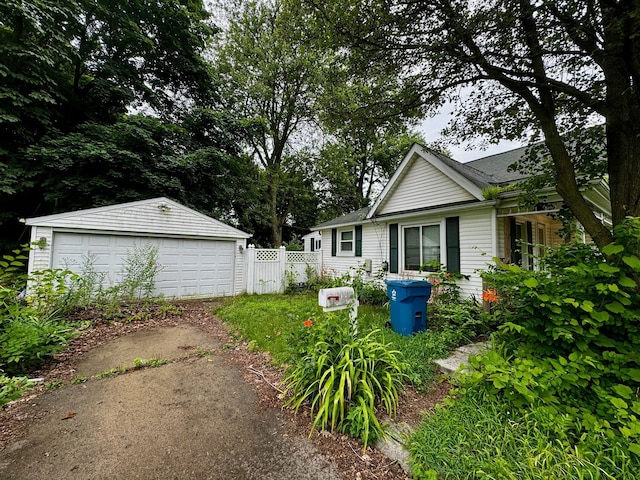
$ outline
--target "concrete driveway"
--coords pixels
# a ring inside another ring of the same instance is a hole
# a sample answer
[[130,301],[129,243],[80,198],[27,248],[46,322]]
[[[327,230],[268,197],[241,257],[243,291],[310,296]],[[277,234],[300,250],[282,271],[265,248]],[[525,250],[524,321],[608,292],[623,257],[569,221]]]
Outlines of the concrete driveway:
[[[205,333],[192,326],[143,330],[120,338],[88,352],[77,366],[77,375],[90,377],[124,365],[131,366],[135,358],[162,358],[173,362],[156,368],[146,368],[99,380],[91,378],[85,383],[70,385],[40,395],[24,408],[34,417],[26,436],[0,452],[0,478],[8,480],[113,479],[338,479],[334,468],[306,439],[287,435],[278,410],[259,410],[254,390],[244,382],[240,371],[217,354],[222,346]],[[213,355],[193,356],[195,346],[212,351]]]

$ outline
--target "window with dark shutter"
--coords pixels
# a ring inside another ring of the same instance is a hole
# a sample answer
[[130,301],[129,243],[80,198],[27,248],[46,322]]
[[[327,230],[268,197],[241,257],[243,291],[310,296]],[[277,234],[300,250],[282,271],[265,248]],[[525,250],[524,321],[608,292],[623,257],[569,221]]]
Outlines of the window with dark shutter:
[[337,228],[336,230],[335,228],[331,230],[332,241],[331,246],[331,256],[336,256],[337,252]]
[[389,243],[390,247],[389,256],[389,273],[398,273],[398,224],[389,224]]
[[447,263],[447,271],[455,273],[460,273],[460,242],[459,221],[459,217],[448,217],[446,220],[446,241]]

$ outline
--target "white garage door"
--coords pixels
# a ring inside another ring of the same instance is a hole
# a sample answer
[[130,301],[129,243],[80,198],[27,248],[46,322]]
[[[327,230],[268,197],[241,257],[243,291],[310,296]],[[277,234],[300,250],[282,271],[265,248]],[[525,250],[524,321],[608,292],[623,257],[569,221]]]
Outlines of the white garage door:
[[77,273],[81,273],[82,266],[89,260],[96,272],[106,272],[108,284],[112,285],[121,281],[127,256],[137,246],[152,245],[158,247],[158,259],[162,269],[156,279],[156,293],[161,293],[168,297],[199,297],[233,295],[235,242],[231,241],[144,237],[55,232],[52,243],[53,253],[52,268],[67,268]]

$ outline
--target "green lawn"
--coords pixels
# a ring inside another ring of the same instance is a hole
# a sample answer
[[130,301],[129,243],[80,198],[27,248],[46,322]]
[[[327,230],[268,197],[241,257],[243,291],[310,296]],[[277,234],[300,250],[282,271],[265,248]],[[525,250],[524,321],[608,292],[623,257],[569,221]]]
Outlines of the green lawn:
[[[291,357],[289,340],[294,331],[305,328],[302,323],[308,319],[318,320],[325,314],[319,306],[316,293],[304,295],[244,295],[228,299],[216,312],[219,317],[234,327],[242,338],[251,343],[252,347],[269,352],[277,365],[286,366]],[[358,317],[358,327],[361,334],[365,334],[375,329],[381,329],[375,339],[384,343],[391,343],[392,347],[402,352],[408,367],[407,373],[412,383],[419,389],[426,388],[435,378],[432,360],[445,356],[460,343],[462,337],[452,330],[428,331],[408,337],[397,334],[385,326],[389,320],[389,313],[386,307],[360,306]]]

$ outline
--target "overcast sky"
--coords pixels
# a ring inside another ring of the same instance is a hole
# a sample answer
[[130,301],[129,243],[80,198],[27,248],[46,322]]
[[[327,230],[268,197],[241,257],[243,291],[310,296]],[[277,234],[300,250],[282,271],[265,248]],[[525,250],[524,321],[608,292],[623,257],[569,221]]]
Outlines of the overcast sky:
[[[446,146],[451,153],[453,159],[464,163],[469,161],[514,149],[523,146],[517,142],[504,141],[494,145],[489,145],[483,148],[476,146],[471,146],[463,143],[458,145],[447,143]],[[433,117],[426,119],[418,126],[418,130],[423,136],[427,143],[435,142],[442,139],[440,132],[447,124],[451,117],[451,111],[445,111]]]

